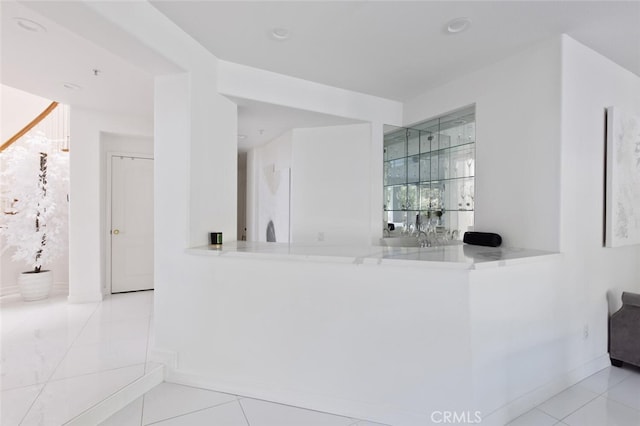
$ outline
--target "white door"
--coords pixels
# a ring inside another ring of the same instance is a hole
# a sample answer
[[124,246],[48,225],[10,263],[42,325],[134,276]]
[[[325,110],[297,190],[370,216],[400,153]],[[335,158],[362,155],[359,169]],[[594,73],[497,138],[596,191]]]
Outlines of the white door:
[[153,256],[154,252],[153,241],[153,160],[148,158],[120,156],[111,156],[111,293],[153,289],[154,284],[153,269]]

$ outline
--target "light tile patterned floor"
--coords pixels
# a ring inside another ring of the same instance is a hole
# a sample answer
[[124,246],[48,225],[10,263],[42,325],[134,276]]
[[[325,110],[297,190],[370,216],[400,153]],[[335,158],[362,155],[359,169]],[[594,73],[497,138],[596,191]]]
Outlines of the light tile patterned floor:
[[150,331],[153,308],[153,291],[110,296],[100,303],[80,304],[68,304],[66,295],[55,295],[43,301],[23,302],[17,295],[0,298],[0,339],[1,344],[0,383],[0,424],[4,426],[23,425],[61,425],[143,375],[148,368],[147,359],[151,336]]
[[508,424],[510,426],[535,426],[556,425],[579,426],[640,426],[640,369],[632,367],[624,366],[623,368],[611,367],[606,368],[563,391]]
[[[16,296],[0,298],[0,330],[2,362],[0,368],[0,422],[2,426],[25,425],[61,425],[141,376],[153,366],[146,361],[152,341],[153,291],[110,296],[100,303],[73,305],[66,303],[66,296],[58,295],[44,301],[24,303]],[[137,426],[152,424],[162,425],[283,426],[372,426],[376,423],[180,385],[163,383],[112,416],[102,425]],[[586,426],[640,426],[640,369],[608,367],[558,394],[511,422],[508,426],[545,425]]]
[[345,417],[242,397],[201,389],[169,383],[162,383],[100,425],[105,426],[178,425],[269,426],[365,426],[382,425]]

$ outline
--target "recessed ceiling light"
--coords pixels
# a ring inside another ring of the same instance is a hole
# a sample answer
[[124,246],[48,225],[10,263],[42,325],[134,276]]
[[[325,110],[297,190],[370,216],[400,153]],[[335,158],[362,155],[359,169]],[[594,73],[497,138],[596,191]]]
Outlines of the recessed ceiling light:
[[14,19],[17,25],[24,30],[32,32],[43,32],[41,33],[47,32],[47,29],[41,24],[35,21],[28,19],[20,17],[15,17]]
[[279,28],[275,28],[271,31],[271,35],[275,40],[279,40],[281,41],[286,40],[288,39],[290,35],[290,31],[286,28],[282,27],[277,27]]
[[472,23],[470,18],[466,17],[460,17],[451,20],[447,25],[446,29],[447,33],[452,34],[456,34],[461,33],[469,29]]
[[238,137],[238,139],[242,140],[247,138],[247,136],[243,134],[239,134]]
[[63,87],[64,87],[69,90],[82,90],[82,87],[73,83],[65,82],[62,83]]

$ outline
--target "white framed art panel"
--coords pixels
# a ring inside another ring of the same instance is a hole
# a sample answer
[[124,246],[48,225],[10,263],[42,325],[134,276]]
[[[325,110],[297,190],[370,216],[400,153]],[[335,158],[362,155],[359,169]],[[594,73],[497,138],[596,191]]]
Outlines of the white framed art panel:
[[616,247],[640,244],[640,117],[628,114],[615,107],[608,107],[607,112],[607,126],[606,197],[605,242],[605,247]]

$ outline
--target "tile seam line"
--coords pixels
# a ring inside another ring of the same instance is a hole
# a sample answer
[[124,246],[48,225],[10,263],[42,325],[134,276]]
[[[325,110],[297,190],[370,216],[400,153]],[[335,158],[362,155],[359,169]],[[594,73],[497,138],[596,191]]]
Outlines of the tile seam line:
[[[78,333],[73,340],[73,341],[67,348],[64,354],[59,361],[40,390],[37,395],[29,406],[19,423],[19,425],[22,425],[24,421],[33,408],[33,407],[40,397],[45,388],[60,366],[79,337],[86,327],[90,319],[94,316],[102,302],[96,303],[96,305],[92,312],[87,318]],[[66,303],[68,304],[68,300]]]
[[238,403],[238,404],[240,407],[244,417],[247,425],[250,426],[251,426],[250,422],[249,421],[243,406],[242,407],[241,398],[237,398],[236,400]]
[[237,401],[237,399],[236,399],[229,401],[195,410],[178,415],[169,417],[162,419],[149,423],[141,423],[145,426],[153,425],[161,423],[166,421],[169,420],[175,419],[186,415],[192,414],[203,411],[213,408],[215,408],[232,403]]
[[539,412],[554,419],[556,421],[555,425],[561,422],[561,420],[554,416],[538,408],[538,406],[535,406],[530,410],[509,421],[509,423],[507,423],[507,426],[512,424],[512,423],[526,415],[534,410]]
[[[353,418],[339,414],[328,412],[310,408],[306,408],[289,404],[271,401],[263,399],[258,398],[248,397],[238,395],[239,398],[244,399],[257,401],[288,407],[306,411],[314,412],[317,413],[331,416],[344,418],[349,419],[353,419]],[[358,419],[357,422],[363,421],[362,419]],[[351,424],[347,426],[354,426]],[[390,426],[389,424],[384,426]]]
[[135,363],[117,367],[111,368],[106,369],[98,371],[85,373],[77,375],[51,380],[46,383],[56,383],[61,381],[83,377],[96,374],[112,372],[118,370],[129,368],[137,366],[143,366],[147,363],[141,362],[137,362],[139,363]]
[[178,383],[170,382],[163,381],[163,383],[185,387],[210,392],[214,392],[220,394],[231,396],[237,398],[235,399],[240,399],[247,398],[240,395],[232,394],[227,392],[223,392],[215,390],[200,387],[196,386]]
[[[147,367],[149,355],[149,341],[150,337],[151,323],[153,317],[154,316],[150,315],[148,324],[147,333],[147,342],[145,356],[145,364],[143,372],[143,376],[147,374]],[[141,402],[141,406],[138,425],[141,426],[143,425],[144,414],[145,400],[145,393],[141,397],[142,401]],[[163,376],[164,379],[164,373]]]
[[613,389],[617,387],[632,377],[633,377],[633,375],[629,373],[621,380],[620,381],[609,388],[608,388],[603,392],[599,395],[606,399],[606,400],[616,402],[624,406],[635,410],[640,412],[640,409],[639,409],[628,404],[624,402],[618,400],[614,398],[610,398],[607,394]]
[[148,316],[147,327],[146,339],[145,352],[145,365],[143,371],[143,375],[146,375],[147,371],[147,365],[149,357],[149,344],[151,325],[152,320],[152,316]]
[[637,412],[640,412],[640,409],[637,408],[630,405],[626,403],[613,398],[608,397],[608,396],[603,394],[602,397],[608,401],[616,402],[617,403],[622,405],[627,408],[630,408]]
[[[144,374],[141,376],[136,378],[122,387],[114,391],[108,395],[102,400],[95,403],[89,407],[65,422],[63,426],[67,424],[85,413],[91,410],[99,404],[108,399],[119,393],[123,388],[128,386],[136,382],[145,378]],[[127,367],[121,367],[123,368],[127,368],[140,365],[144,365],[139,363],[140,364],[131,365]],[[117,369],[107,370],[105,371],[112,371]],[[142,423],[142,418],[141,421]]]
[[[562,422],[570,416],[572,415],[592,402],[593,402],[598,398],[602,396],[596,394],[596,396],[590,399],[586,402],[568,414],[563,417],[563,418],[559,420]],[[544,411],[545,413],[550,415],[555,418],[556,417]]]
[[[141,408],[140,412],[138,425],[141,426],[143,426],[144,413],[145,401],[145,395],[144,393],[141,397],[142,401],[141,404]],[[116,414],[115,412],[112,416]]]

